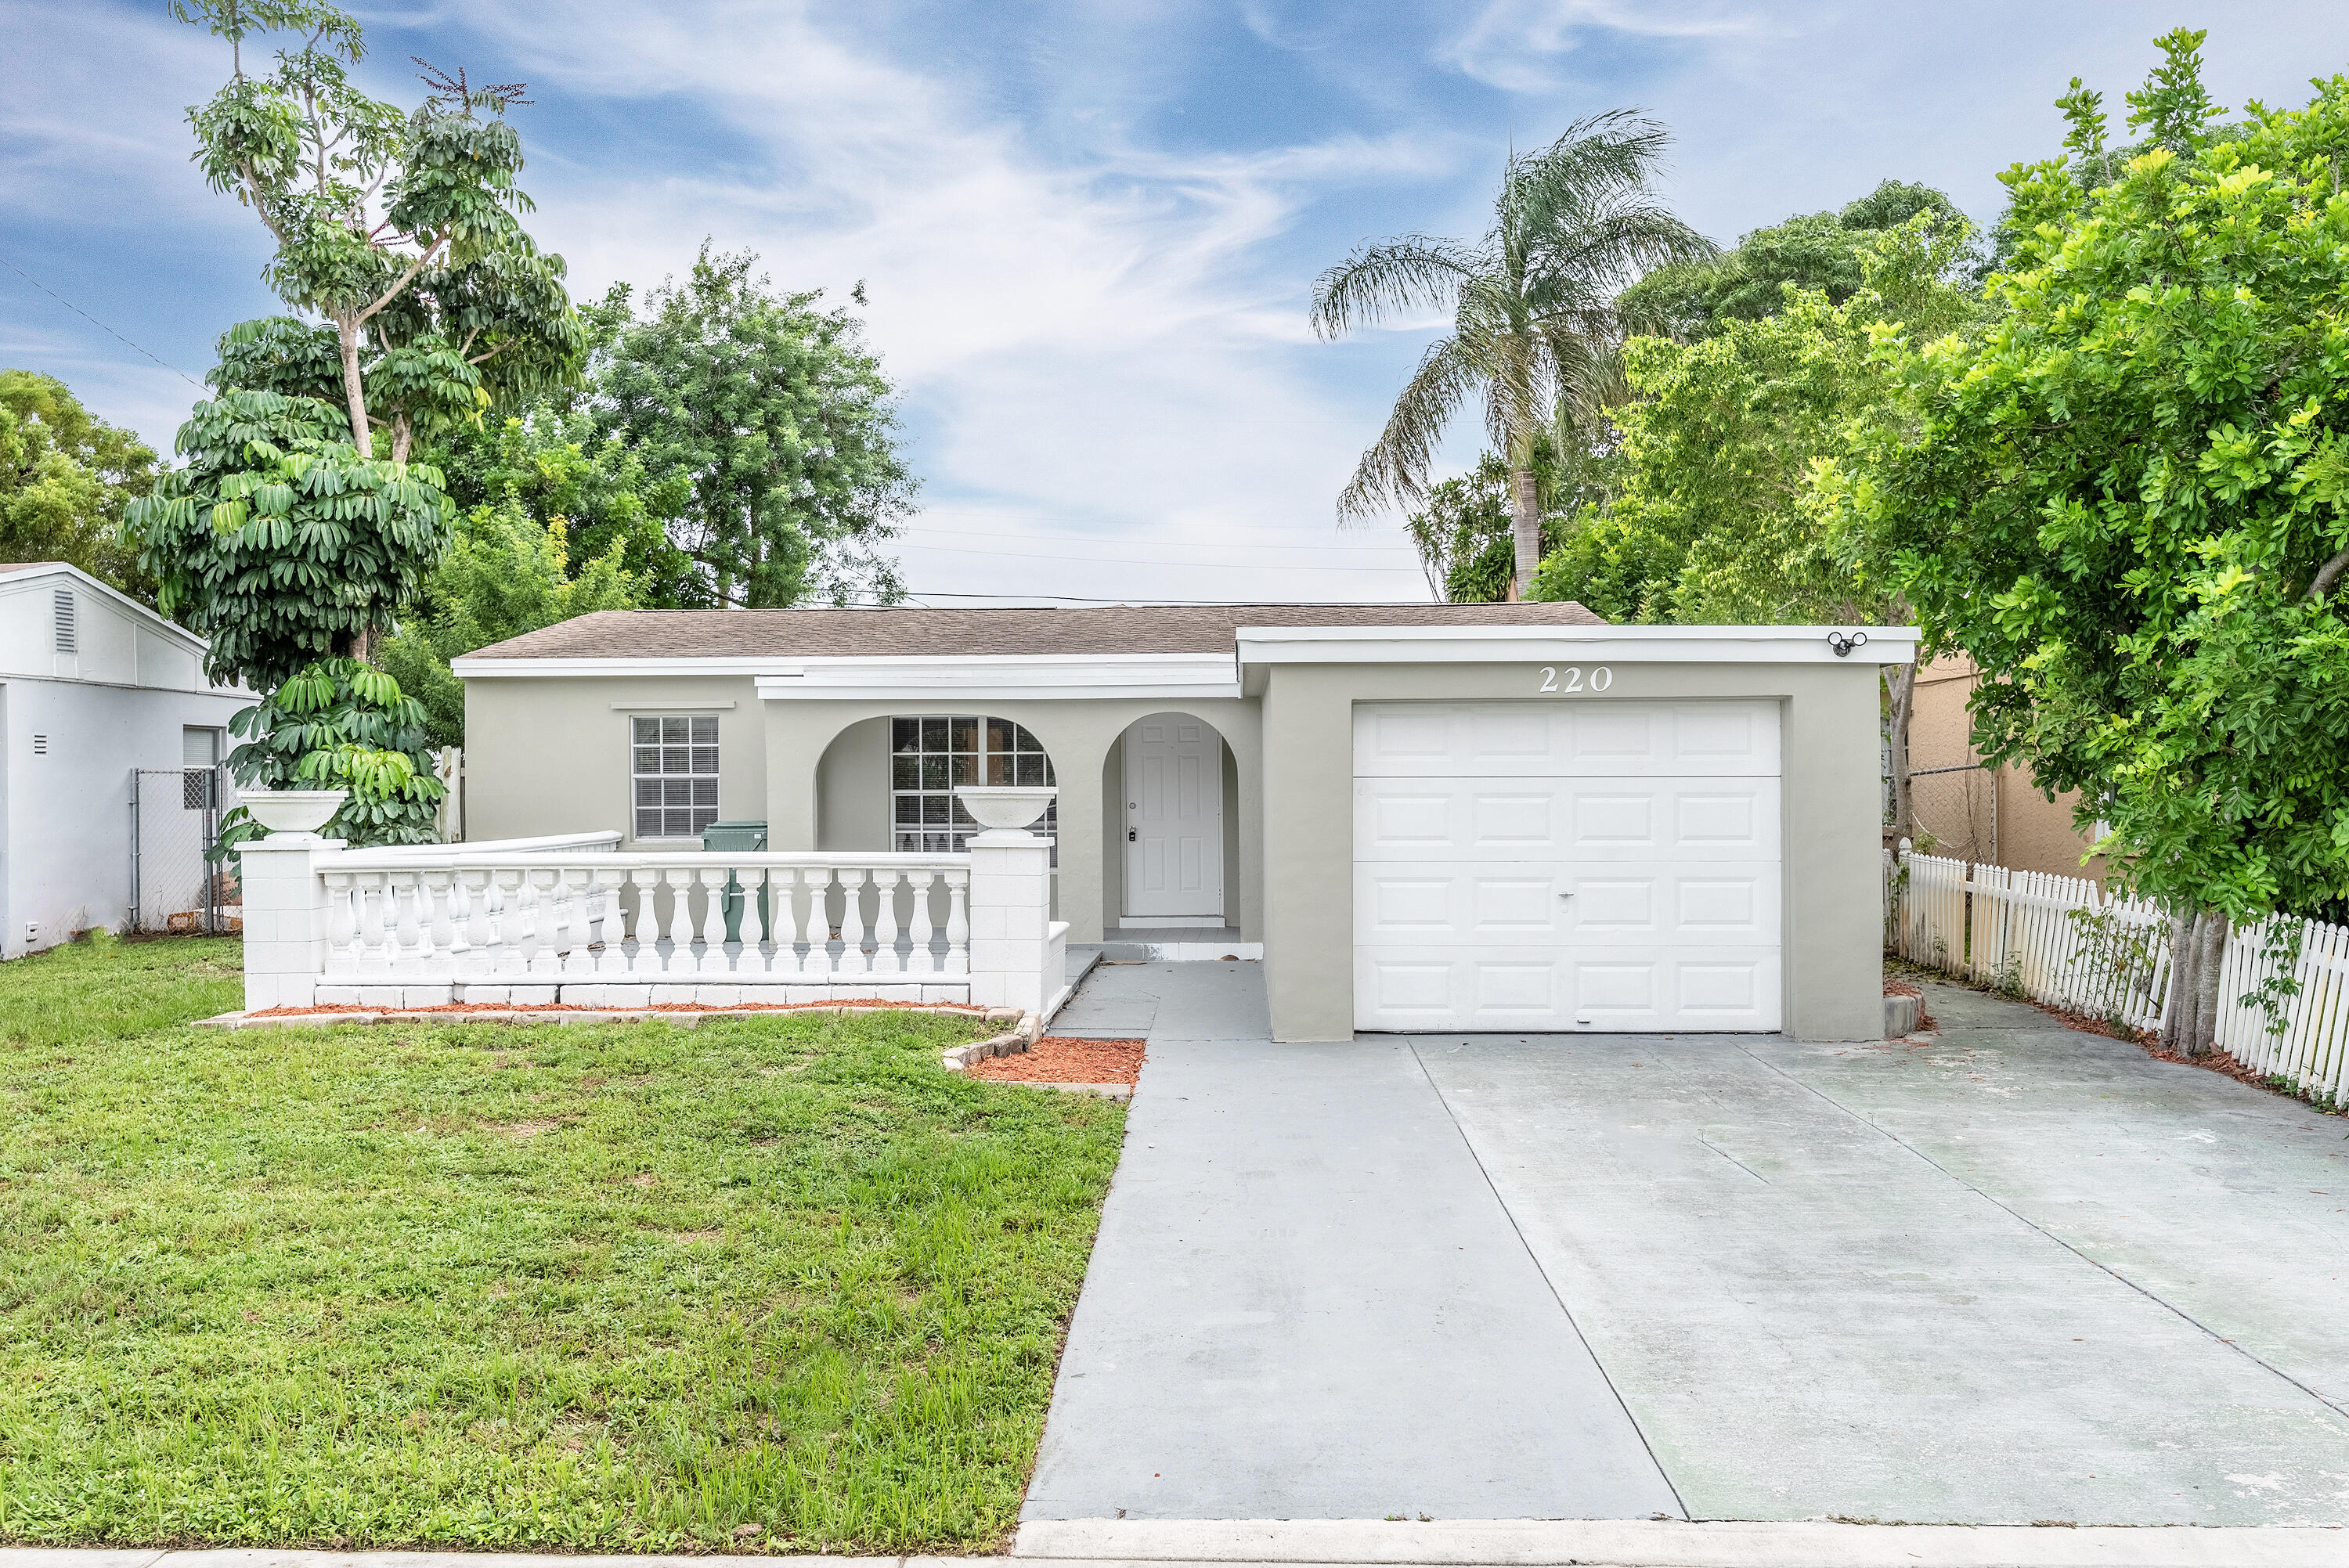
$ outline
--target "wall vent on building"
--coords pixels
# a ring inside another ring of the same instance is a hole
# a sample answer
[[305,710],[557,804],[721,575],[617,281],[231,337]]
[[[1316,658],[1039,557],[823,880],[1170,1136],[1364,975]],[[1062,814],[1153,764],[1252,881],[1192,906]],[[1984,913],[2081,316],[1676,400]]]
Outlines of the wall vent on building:
[[36,733],[33,737],[33,751],[36,756],[46,756],[48,752],[48,737],[42,733]]
[[71,590],[61,589],[54,592],[53,600],[55,650],[58,655],[72,655],[78,652],[78,611],[76,595]]

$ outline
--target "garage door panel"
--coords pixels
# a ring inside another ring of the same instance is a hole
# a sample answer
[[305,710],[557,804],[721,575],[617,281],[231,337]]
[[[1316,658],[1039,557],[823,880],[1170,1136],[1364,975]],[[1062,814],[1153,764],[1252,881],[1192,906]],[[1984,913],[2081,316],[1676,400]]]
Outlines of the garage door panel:
[[1775,946],[1480,946],[1443,950],[1373,944],[1357,948],[1358,1023],[1364,1028],[1733,1032],[1775,1029],[1780,1011],[1778,953]]
[[1518,860],[1569,858],[1584,861],[1777,859],[1779,853],[1781,785],[1776,779],[1661,778],[1647,779],[1423,779],[1358,780],[1355,854],[1357,861]]
[[1357,707],[1355,774],[1361,778],[1420,777],[1636,777],[1647,775],[1775,776],[1780,772],[1778,705],[1769,701],[1613,702],[1600,697],[1498,703],[1362,705]]
[[1611,868],[1566,861],[1552,861],[1357,864],[1355,902],[1357,941],[1376,943],[1408,938],[1439,946],[1535,940],[1583,943],[1679,943],[1710,941],[1774,944],[1779,940],[1781,866],[1757,861]]

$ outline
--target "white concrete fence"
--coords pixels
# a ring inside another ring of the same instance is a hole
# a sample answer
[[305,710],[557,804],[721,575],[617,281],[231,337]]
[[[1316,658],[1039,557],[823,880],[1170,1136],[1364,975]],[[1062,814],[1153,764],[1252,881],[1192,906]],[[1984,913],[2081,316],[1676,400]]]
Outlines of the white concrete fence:
[[[2137,1028],[2161,1028],[2168,985],[2170,925],[2168,914],[2150,903],[2108,898],[2095,882],[1912,854],[1888,859],[1888,946],[1909,962],[2098,1018],[2120,1018]],[[2349,1098],[2349,927],[2279,917],[2230,930],[2221,971],[2216,1043],[2245,1066],[2337,1102]],[[2288,958],[2297,994],[2275,997],[2272,985]]]
[[247,1009],[332,1005],[415,1006],[460,1002],[604,1007],[863,998],[968,1002],[1049,1013],[1066,988],[1066,924],[1050,920],[1049,844],[1026,833],[986,834],[964,854],[686,852],[616,853],[617,832],[362,851],[308,834],[277,832],[242,847]]

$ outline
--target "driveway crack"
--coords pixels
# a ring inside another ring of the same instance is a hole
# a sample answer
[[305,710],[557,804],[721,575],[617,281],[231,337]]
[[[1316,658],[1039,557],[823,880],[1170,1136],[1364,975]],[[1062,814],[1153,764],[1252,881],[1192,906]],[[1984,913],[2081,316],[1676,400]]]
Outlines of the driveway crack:
[[1575,1336],[1635,1433],[1661,1479],[1664,1481],[1683,1521],[1693,1518],[1675,1482],[1657,1456],[1652,1443],[1635,1413],[1629,1407],[1609,1369],[1591,1346],[1555,1281],[1525,1234],[1520,1224],[1462,1123],[1420,1054],[1418,1041],[1412,1039],[1407,1042],[1415,1064],[1460,1138],[1466,1151],[1526,1255],[1549,1291]]
[[1987,1191],[1960,1176],[1918,1147],[1867,1115],[1757,1054],[1739,1040],[1737,1047],[1757,1065],[1819,1099],[1850,1119],[1860,1123],[1960,1187],[1971,1192],[2038,1234],[2180,1319],[2206,1336],[2304,1393],[2341,1417],[2349,1418],[2349,1408],[2238,1343],[2220,1335],[2189,1312],[2077,1246]]

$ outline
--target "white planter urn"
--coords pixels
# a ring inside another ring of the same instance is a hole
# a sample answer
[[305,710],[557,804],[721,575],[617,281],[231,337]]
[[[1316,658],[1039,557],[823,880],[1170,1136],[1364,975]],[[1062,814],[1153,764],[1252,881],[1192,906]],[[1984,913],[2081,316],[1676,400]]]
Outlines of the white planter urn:
[[981,844],[1017,844],[1035,841],[1024,830],[1040,818],[1057,795],[1057,787],[961,786],[955,792],[971,816],[986,830],[973,837],[972,842]]
[[272,836],[292,839],[316,839],[318,830],[330,821],[348,797],[348,790],[240,789],[236,799]]

